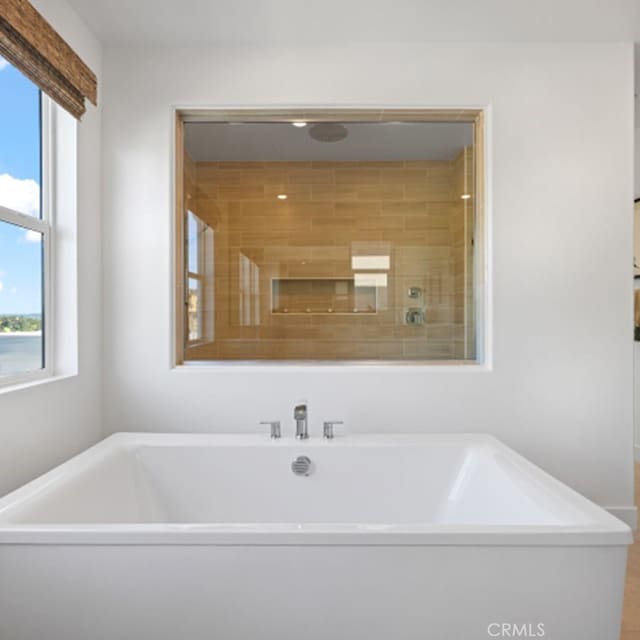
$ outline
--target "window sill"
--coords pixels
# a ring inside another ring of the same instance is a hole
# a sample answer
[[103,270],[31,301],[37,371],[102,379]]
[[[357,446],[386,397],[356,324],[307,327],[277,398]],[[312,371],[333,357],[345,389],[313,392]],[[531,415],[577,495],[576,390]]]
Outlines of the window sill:
[[173,366],[171,372],[182,374],[190,374],[238,371],[253,371],[288,372],[328,370],[369,370],[373,371],[398,370],[422,372],[429,371],[436,372],[471,372],[475,373],[488,372],[492,371],[492,366],[485,362],[456,360],[442,361],[405,361],[399,360],[377,361],[355,360],[336,361],[328,360],[292,360],[288,361],[268,360],[253,360],[219,361],[191,361]]
[[77,376],[78,373],[58,374],[43,373],[39,375],[30,375],[27,377],[15,377],[5,382],[0,382],[0,396],[14,392],[31,388],[63,381]]

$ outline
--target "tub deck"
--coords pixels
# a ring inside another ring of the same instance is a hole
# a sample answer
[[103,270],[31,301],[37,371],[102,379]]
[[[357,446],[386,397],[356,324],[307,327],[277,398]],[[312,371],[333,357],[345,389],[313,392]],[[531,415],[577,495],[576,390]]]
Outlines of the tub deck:
[[[625,545],[633,542],[629,527],[547,474],[489,435],[462,435],[350,436],[329,441],[314,439],[302,442],[289,437],[274,441],[262,435],[181,435],[120,433],[110,437],[47,474],[0,500],[0,543],[40,542],[110,544],[149,543],[194,544],[236,544],[239,540],[253,544],[370,544],[601,545]],[[309,477],[294,476],[290,463],[301,454],[313,460]]]

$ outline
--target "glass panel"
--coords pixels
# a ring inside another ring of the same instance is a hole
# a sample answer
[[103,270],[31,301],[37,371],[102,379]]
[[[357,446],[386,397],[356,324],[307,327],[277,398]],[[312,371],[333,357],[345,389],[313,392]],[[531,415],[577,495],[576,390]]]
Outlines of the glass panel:
[[43,241],[42,234],[0,220],[0,377],[28,372],[43,368],[44,364],[42,267]]
[[36,217],[41,217],[41,167],[40,92],[36,85],[0,57],[0,96],[4,96],[0,103],[0,205],[21,213]]
[[[463,122],[353,123],[293,127],[286,123],[199,123],[185,124],[185,187],[192,209],[187,226],[189,276],[198,275],[199,344],[186,347],[185,360],[296,360],[476,360],[475,282],[475,178],[474,123]],[[208,249],[207,232],[216,237],[215,253]],[[196,335],[190,320],[189,333]]]

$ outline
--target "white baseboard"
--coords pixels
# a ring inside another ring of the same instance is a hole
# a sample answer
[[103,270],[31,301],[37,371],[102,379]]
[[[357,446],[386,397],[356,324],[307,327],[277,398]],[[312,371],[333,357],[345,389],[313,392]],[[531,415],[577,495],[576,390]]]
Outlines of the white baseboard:
[[635,531],[638,525],[638,508],[634,506],[627,507],[604,507],[609,513],[625,523]]

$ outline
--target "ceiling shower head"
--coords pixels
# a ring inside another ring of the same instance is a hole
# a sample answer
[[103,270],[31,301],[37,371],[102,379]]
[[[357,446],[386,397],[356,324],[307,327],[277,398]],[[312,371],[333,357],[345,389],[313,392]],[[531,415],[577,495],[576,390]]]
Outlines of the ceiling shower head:
[[346,138],[348,134],[348,131],[345,126],[337,123],[319,123],[309,127],[309,135],[315,140],[321,142],[337,142]]

